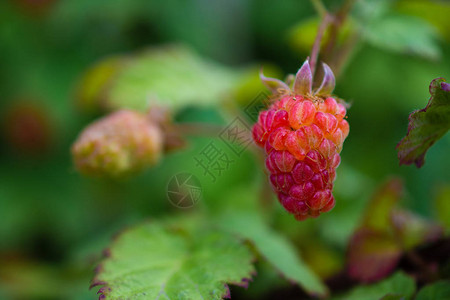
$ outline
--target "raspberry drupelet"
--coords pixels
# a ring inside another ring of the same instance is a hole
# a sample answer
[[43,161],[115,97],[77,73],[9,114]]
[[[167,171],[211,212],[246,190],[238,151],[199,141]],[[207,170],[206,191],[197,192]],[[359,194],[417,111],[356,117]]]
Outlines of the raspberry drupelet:
[[272,104],[268,109],[261,112],[257,122],[253,128],[253,138],[256,144],[265,150],[266,158],[265,163],[272,187],[283,207],[298,220],[304,220],[310,217],[317,217],[322,213],[330,211],[335,205],[335,200],[332,194],[332,189],[336,174],[336,169],[340,163],[340,153],[342,149],[343,143],[349,132],[349,123],[345,120],[346,114],[346,108],[341,100],[338,101],[330,95],[335,85],[335,79],[331,69],[323,63],[325,74],[321,85],[316,91],[312,91],[312,73],[307,59],[297,74],[292,89],[285,83],[279,80],[265,77],[261,74],[262,81],[273,93]]

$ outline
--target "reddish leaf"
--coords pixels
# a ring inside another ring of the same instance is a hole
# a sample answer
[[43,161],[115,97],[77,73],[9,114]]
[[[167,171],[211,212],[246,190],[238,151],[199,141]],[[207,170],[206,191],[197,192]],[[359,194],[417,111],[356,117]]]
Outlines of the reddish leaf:
[[403,183],[401,179],[397,178],[392,178],[382,185],[376,192],[370,201],[363,217],[362,227],[370,228],[379,231],[386,231],[390,230],[391,226],[390,217],[392,211],[396,205],[403,194]]
[[394,232],[404,250],[408,250],[421,244],[438,240],[443,234],[443,228],[440,226],[434,223],[424,219],[419,216],[407,211],[401,210],[394,210],[391,215],[391,219]]
[[395,268],[402,254],[402,250],[395,240],[390,234],[366,228],[362,228],[355,233],[351,239],[348,254],[348,273],[350,277],[362,282],[371,282],[379,280],[390,274]]
[[348,270],[349,276],[356,280],[364,282],[372,282],[383,278],[390,274],[394,269],[402,253],[400,245],[394,238],[391,220],[391,214],[396,205],[403,193],[403,184],[401,180],[397,178],[393,178],[382,185],[376,192],[370,201],[363,217],[361,227],[355,232],[350,240],[347,257]]
[[424,158],[426,151],[450,129],[450,84],[446,83],[444,78],[435,78],[430,85],[430,91],[431,97],[427,105],[424,109],[414,111],[409,117],[408,134],[397,144],[398,156],[401,164],[410,164],[414,163],[420,168],[424,163]]

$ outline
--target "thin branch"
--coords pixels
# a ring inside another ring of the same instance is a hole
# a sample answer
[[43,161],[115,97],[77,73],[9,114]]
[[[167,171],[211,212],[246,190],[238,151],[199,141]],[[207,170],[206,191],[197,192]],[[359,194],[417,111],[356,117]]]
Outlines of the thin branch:
[[360,33],[356,33],[349,37],[347,42],[336,52],[332,59],[332,61],[331,65],[332,65],[335,76],[338,77],[341,73],[347,62],[354,52],[355,49],[360,40]]
[[[336,14],[330,27],[330,33],[329,38],[324,51],[324,55],[330,64],[335,65],[335,63],[330,61],[333,56],[333,52],[335,49],[339,32],[353,6],[357,0],[346,0],[340,8]],[[342,65],[342,61],[340,64]]]
[[353,6],[358,0],[347,0],[342,6],[340,11],[344,18],[346,17],[351,10]]
[[318,14],[322,17],[323,17],[327,14],[328,14],[327,10],[325,6],[322,2],[321,0],[311,0],[311,2],[314,7],[314,8]]
[[317,61],[319,54],[323,36],[333,18],[332,16],[327,13],[323,16],[323,17],[316,36],[312,49],[309,62],[312,74],[313,79],[314,78],[316,67]]

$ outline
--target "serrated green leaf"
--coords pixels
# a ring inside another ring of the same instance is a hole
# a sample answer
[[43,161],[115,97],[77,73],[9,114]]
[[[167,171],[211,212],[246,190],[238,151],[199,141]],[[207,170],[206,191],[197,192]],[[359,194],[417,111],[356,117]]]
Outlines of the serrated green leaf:
[[377,47],[387,50],[396,52],[416,55],[435,60],[440,58],[441,52],[437,42],[437,33],[434,27],[424,20],[413,16],[395,15],[389,15],[368,24],[363,28],[363,37],[365,41]]
[[355,288],[345,295],[334,299],[351,300],[377,300],[388,295],[402,296],[406,299],[410,299],[413,294],[415,290],[415,283],[413,279],[405,274],[401,272],[397,272],[389,278],[375,284],[364,286],[359,286]]
[[180,230],[170,230],[158,223],[148,223],[130,229],[117,238],[109,251],[109,257],[104,260],[92,285],[103,285],[99,292],[108,299],[221,299],[229,293],[227,283],[245,285],[255,271],[251,262],[252,256],[248,248],[235,238],[227,234],[219,232],[208,232],[191,236]]
[[450,129],[450,84],[446,83],[444,78],[437,78],[432,81],[429,88],[431,96],[427,105],[424,109],[414,111],[409,117],[408,134],[397,144],[398,156],[401,164],[410,164],[415,163],[417,167],[421,167],[424,163],[424,158],[428,149]]
[[225,215],[221,223],[221,227],[250,241],[261,255],[287,279],[298,284],[307,292],[312,295],[326,295],[328,292],[326,287],[319,278],[305,263],[298,255],[294,246],[285,238],[268,227],[261,217],[256,214],[248,213],[238,213],[236,212]]
[[435,300],[450,299],[450,280],[445,280],[447,281],[440,281],[426,286],[421,289],[417,295],[415,299],[416,300]]
[[193,52],[185,48],[172,46],[152,49],[132,57],[128,65],[117,76],[111,84],[106,94],[105,104],[111,109],[125,108],[145,111],[153,104],[166,106],[175,109],[189,105],[213,105],[221,102],[231,90],[237,80],[238,74],[216,63],[206,60]]

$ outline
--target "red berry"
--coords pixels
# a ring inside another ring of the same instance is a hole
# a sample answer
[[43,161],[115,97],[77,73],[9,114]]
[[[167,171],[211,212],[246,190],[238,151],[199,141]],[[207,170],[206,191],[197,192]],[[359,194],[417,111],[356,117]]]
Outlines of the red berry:
[[313,184],[310,182],[306,182],[302,184],[294,186],[290,189],[289,194],[299,200],[307,200],[312,196],[314,195],[315,188]]
[[286,149],[285,142],[288,135],[290,131],[287,129],[283,127],[278,127],[270,134],[268,138],[268,142],[271,146],[277,150],[282,150]]
[[[344,119],[346,114],[346,107],[330,96],[334,86],[334,77],[328,66],[324,65],[325,73],[324,79],[319,89],[313,92],[311,89],[312,79],[309,63],[305,62],[296,77],[293,87],[293,91],[286,90],[286,86],[283,82],[282,89],[276,89],[271,85],[275,100],[268,110],[262,111],[253,129],[253,136],[256,143],[265,150],[267,156],[266,161],[266,166],[272,186],[277,195],[282,206],[298,220],[304,220],[310,217],[317,217],[322,213],[330,211],[335,206],[335,200],[331,192],[336,174],[336,169],[340,163],[340,153],[343,143],[349,132],[348,122]],[[268,78],[262,77],[264,83]]]
[[308,181],[313,177],[314,173],[314,172],[310,166],[303,161],[299,161],[292,171],[292,173],[294,180],[298,183]]
[[291,128],[298,129],[306,125],[310,125],[314,121],[315,113],[316,109],[312,101],[306,100],[301,101],[297,100],[289,112],[289,121]]

